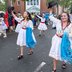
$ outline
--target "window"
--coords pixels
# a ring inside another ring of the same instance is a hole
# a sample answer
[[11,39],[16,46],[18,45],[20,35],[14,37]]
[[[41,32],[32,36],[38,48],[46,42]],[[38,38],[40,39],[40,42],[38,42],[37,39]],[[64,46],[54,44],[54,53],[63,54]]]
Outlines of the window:
[[29,0],[29,5],[31,5],[31,0]]
[[39,0],[37,0],[37,5],[39,5]]
[[20,0],[17,0],[17,4],[19,7],[20,3]]
[[33,0],[29,1],[31,2],[31,5],[33,5]]
[[39,5],[39,0],[28,0],[27,3],[27,5]]
[[34,0],[34,5],[36,5],[36,0]]
[[27,1],[27,5],[29,5],[29,0]]

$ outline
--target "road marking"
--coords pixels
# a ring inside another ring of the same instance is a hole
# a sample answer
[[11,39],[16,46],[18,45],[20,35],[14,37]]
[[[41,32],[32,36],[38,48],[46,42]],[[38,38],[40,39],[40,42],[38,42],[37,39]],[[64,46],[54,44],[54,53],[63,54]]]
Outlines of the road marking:
[[43,62],[36,68],[37,69],[33,72],[37,72],[40,71],[42,67],[47,63]]

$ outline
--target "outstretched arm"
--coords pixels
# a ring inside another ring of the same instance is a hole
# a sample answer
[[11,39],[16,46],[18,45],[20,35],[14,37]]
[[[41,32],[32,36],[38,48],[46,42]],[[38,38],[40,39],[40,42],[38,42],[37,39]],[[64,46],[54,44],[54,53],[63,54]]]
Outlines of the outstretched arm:
[[52,22],[57,23],[55,24],[62,22],[60,20],[56,18],[52,15],[50,15],[49,18]]
[[12,10],[12,15],[17,22],[21,22],[21,19],[16,16],[13,12]]
[[38,15],[35,15],[39,18],[41,19],[43,18]]
[[52,9],[51,7],[49,10],[50,15],[49,18],[52,22],[56,23],[56,24],[61,22],[61,21],[52,15],[53,10]]

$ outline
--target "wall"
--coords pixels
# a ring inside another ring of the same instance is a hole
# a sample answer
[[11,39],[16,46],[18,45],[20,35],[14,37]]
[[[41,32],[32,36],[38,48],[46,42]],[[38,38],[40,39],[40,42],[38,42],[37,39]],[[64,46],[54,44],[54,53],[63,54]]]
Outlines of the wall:
[[14,4],[15,10],[17,12],[21,12],[21,14],[23,14],[25,9],[24,4],[24,2],[22,1],[20,1],[20,5],[17,4],[17,0],[16,1]]

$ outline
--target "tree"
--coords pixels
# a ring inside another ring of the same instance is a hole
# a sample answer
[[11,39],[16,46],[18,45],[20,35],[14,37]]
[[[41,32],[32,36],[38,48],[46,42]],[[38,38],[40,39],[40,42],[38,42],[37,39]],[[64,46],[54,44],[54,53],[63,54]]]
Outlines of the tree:
[[[72,0],[55,0],[57,2],[58,4],[59,5],[60,5],[66,8],[70,6],[72,4]],[[51,1],[55,1],[54,0],[46,0],[49,2]]]
[[[27,0],[21,0],[25,2],[25,1],[29,1]],[[12,0],[14,2],[17,0]]]
[[70,12],[72,15],[72,4],[70,7]]
[[[4,10],[6,10],[8,6],[7,2],[8,4],[8,0],[2,0],[6,3],[5,4],[1,3],[1,0],[0,1],[0,10],[6,11]],[[21,0],[24,1],[24,8],[25,6],[25,2],[29,0]],[[13,2],[14,4],[16,0],[12,0]]]
[[[63,7],[63,10],[69,9],[70,8],[72,4],[72,0],[55,0],[57,2],[57,11],[59,11],[58,8],[59,5]],[[46,2],[55,1],[53,0],[46,0],[48,1]]]
[[7,6],[7,4],[6,0],[3,0],[6,2],[4,3],[0,2],[0,10],[5,11]]

